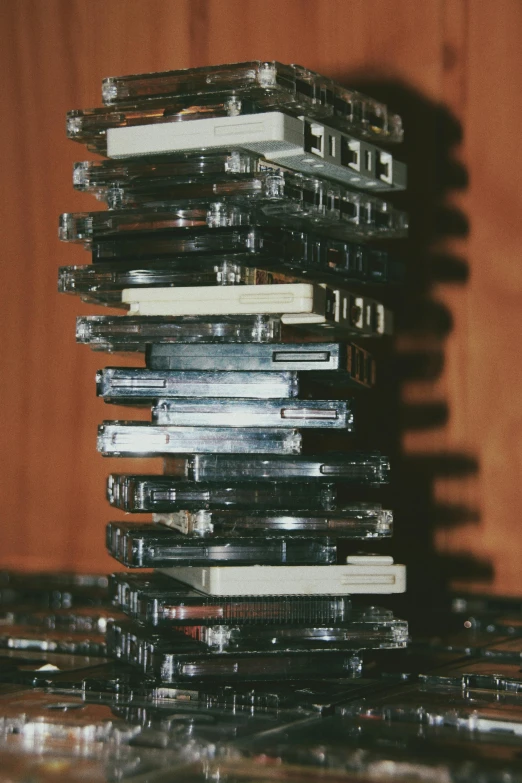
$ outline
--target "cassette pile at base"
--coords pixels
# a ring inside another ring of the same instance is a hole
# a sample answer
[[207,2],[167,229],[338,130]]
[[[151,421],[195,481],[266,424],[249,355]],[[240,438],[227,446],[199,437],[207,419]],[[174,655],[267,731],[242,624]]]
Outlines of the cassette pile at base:
[[[112,576],[57,574],[0,573],[0,779],[15,783],[144,781],[162,783],[169,781],[247,783],[266,781],[325,781],[471,783],[522,783],[520,745],[522,734],[522,602],[512,599],[460,596],[430,609],[428,637],[415,632],[408,648],[400,645],[408,629],[387,610],[368,607],[349,595],[269,596],[238,596],[233,598],[210,595],[161,573],[120,572]],[[347,642],[367,648],[358,678],[343,663]],[[326,665],[320,676],[308,675],[320,655]],[[175,632],[183,639],[174,653],[170,642]],[[216,673],[209,677],[210,660],[201,650],[210,650]],[[137,658],[148,659],[147,674],[136,665]],[[258,677],[260,670],[270,667],[271,678]],[[108,656],[101,646],[105,639],[113,652]]]
[[[74,164],[73,185],[103,202],[108,209],[61,215],[58,235],[64,241],[84,244],[92,263],[59,269],[59,290],[93,304],[120,308],[123,314],[79,316],[76,340],[100,352],[135,352],[137,366],[100,368],[96,380],[97,395],[126,412],[98,427],[98,451],[108,457],[162,457],[163,475],[111,474],[106,495],[116,513],[152,513],[152,521],[110,521],[106,528],[108,553],[129,569],[155,569],[154,573],[127,572],[115,575],[112,586],[116,606],[126,615],[107,624],[107,651],[163,684],[194,680],[227,681],[359,677],[364,650],[405,648],[408,640],[407,624],[376,604],[378,595],[405,591],[405,568],[386,555],[373,555],[360,547],[392,536],[393,514],[379,496],[390,480],[389,459],[370,444],[356,447],[353,433],[358,424],[357,399],[375,385],[376,364],[368,343],[389,340],[394,328],[389,298],[404,276],[404,265],[382,243],[407,236],[407,215],[388,199],[406,187],[406,169],[395,153],[402,136],[401,122],[384,105],[297,66],[255,62],[106,80],[103,90],[105,107],[69,113],[67,135],[107,158]],[[132,406],[150,406],[151,422],[132,421]]]

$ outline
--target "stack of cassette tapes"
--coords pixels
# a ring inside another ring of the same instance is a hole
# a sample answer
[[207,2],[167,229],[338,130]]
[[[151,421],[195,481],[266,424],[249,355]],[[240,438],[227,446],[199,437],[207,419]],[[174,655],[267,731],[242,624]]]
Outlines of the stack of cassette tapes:
[[405,647],[408,624],[363,597],[405,591],[405,569],[390,557],[359,552],[360,541],[385,539],[392,534],[392,512],[375,499],[390,477],[388,458],[372,448],[354,450],[352,433],[357,421],[357,399],[376,383],[375,361],[366,347],[369,339],[387,340],[394,318],[380,295],[401,281],[404,270],[381,242],[406,236],[408,216],[381,197],[406,188],[406,167],[389,151],[402,137],[401,122],[384,105],[300,67],[270,62],[247,63],[105,79],[102,108],[69,112],[68,136],[107,158],[74,164],[73,185],[106,203],[108,210],[61,215],[60,239],[83,244],[92,255],[92,264],[59,269],[59,289],[87,302],[122,309],[123,314],[79,317],[76,340],[102,352],[144,352],[146,367],[106,367],[97,374],[97,394],[108,404],[151,407],[151,421],[109,420],[99,427],[98,450],[107,457],[164,457],[164,475],[110,475],[107,490],[110,506],[132,514],[152,513],[152,523],[110,522],[106,537],[109,554],[132,571],[115,574],[112,585],[115,603],[128,617],[108,624],[108,651],[160,681],[289,679],[358,676],[363,650]]

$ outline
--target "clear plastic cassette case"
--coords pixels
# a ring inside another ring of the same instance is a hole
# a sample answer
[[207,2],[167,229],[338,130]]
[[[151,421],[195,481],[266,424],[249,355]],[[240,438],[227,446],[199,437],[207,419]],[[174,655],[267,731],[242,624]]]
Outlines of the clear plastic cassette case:
[[298,781],[302,783],[315,783],[320,780],[342,781],[346,780],[369,783],[386,780],[403,783],[414,781],[430,781],[434,783],[496,783],[506,780],[515,783],[522,781],[522,766],[519,753],[520,739],[500,733],[495,736],[459,731],[453,727],[434,725],[418,725],[375,720],[370,721],[333,715],[310,720],[306,723],[289,725],[277,731],[263,733],[230,749],[222,761],[211,764],[207,772],[216,779],[239,783],[252,783],[256,781]]
[[97,394],[107,402],[136,404],[160,400],[183,398],[186,403],[188,399],[198,400],[211,397],[215,399],[223,400],[224,405],[230,404],[230,399],[268,400],[285,398],[299,404],[296,399],[299,389],[297,373],[286,371],[261,372],[191,371],[152,370],[143,368],[108,367],[97,372],[96,379]]
[[[273,712],[277,714],[287,714],[289,710],[298,710],[301,716],[315,716],[332,714],[336,704],[371,693],[379,688],[379,684],[374,681],[348,678],[339,678],[335,680],[322,679],[290,682],[274,681],[235,683],[231,684],[202,682],[198,687],[197,696],[199,703],[230,709],[234,712],[238,711],[255,712],[259,710]],[[153,690],[154,698],[176,698],[177,689],[175,686],[161,685]]]
[[120,475],[112,474],[108,477],[107,488],[107,497],[110,504],[127,512],[142,513],[173,513],[193,510],[199,512],[203,509],[298,509],[304,506],[309,510],[320,509],[329,510],[335,508],[336,500],[336,488],[334,484],[301,484],[295,485],[290,482],[269,481],[256,484],[249,484],[228,482],[221,484],[197,484],[180,480],[173,477],[157,475]]
[[[77,318],[76,342],[90,345],[94,350],[105,351],[144,351],[148,344],[187,343],[203,343],[216,345],[220,343],[258,343],[273,342],[280,338],[281,320],[274,316],[253,315],[247,316],[214,316],[159,317],[149,316],[83,316]],[[182,368],[178,369],[214,369],[213,367],[195,368]],[[172,369],[169,367],[154,367],[151,369]]]
[[[283,197],[296,198],[308,203],[308,208],[316,207],[331,208],[334,199],[341,196],[343,187],[318,177],[313,170],[304,174],[292,171],[253,154],[236,150],[228,153],[199,151],[162,157],[80,162],[75,164],[72,182],[77,189],[93,193],[98,199],[107,203],[110,209],[136,208],[181,200],[188,203],[192,199],[216,198],[241,202],[272,200]],[[394,160],[388,153],[354,139],[347,139],[346,146],[347,164],[341,175],[344,184],[351,184],[356,188],[383,192],[403,189],[405,185],[405,166]]]
[[364,702],[356,702],[336,708],[340,714],[370,721],[390,721],[451,727],[462,733],[467,732],[489,733],[522,736],[522,704],[517,694],[499,693],[487,690],[443,687],[434,684],[435,677],[429,682],[398,693],[381,694]]
[[347,651],[328,650],[306,651],[298,648],[293,650],[290,643],[284,648],[258,650],[254,648],[247,652],[216,652],[176,631],[160,633],[134,623],[129,622],[110,625],[106,639],[111,655],[140,667],[145,673],[156,677],[164,683],[195,678],[270,679],[281,677],[289,680],[324,676],[325,670],[329,677],[360,676],[360,657]]
[[133,236],[150,232],[181,228],[230,228],[244,226],[284,225],[298,229],[324,231],[330,236],[348,239],[352,237],[384,239],[407,237],[408,221],[406,214],[381,199],[335,185],[325,188],[311,187],[307,190],[303,184],[288,196],[286,191],[261,203],[232,203],[215,197],[208,199],[182,199],[177,202],[163,202],[139,208],[79,213],[64,213],[60,216],[59,237],[61,241],[81,243],[90,248],[93,241],[104,237]]
[[400,142],[403,138],[402,122],[398,115],[390,114],[386,106],[356,91],[345,88],[333,80],[296,64],[288,65],[277,62],[250,61],[248,62],[118,77],[109,77],[103,80],[102,93],[103,103],[109,106],[137,102],[143,105],[144,101],[202,95],[207,96],[229,90],[234,96],[252,97],[260,93],[265,96],[267,108],[280,107],[297,115],[308,113],[319,118],[327,118],[330,123],[344,130],[352,130],[358,134],[390,142]]
[[334,540],[324,536],[296,535],[267,532],[263,535],[244,537],[239,536],[215,537],[210,541],[199,541],[193,537],[189,537],[161,525],[111,522],[107,527],[106,535],[107,549],[113,557],[128,568],[168,568],[174,566],[201,566],[210,563],[233,563],[240,566],[257,565],[304,565],[336,563],[337,548]]
[[59,269],[58,292],[78,295],[85,302],[105,305],[113,307],[124,307],[121,295],[123,290],[130,288],[175,286],[179,287],[194,286],[251,284],[255,282],[256,270],[232,261],[211,257],[205,258],[178,259],[173,263],[155,264],[137,267],[136,262],[102,262],[90,265],[62,267]]
[[104,456],[159,456],[171,454],[204,453],[220,452],[237,454],[241,453],[280,454],[286,455],[299,454],[301,450],[301,435],[296,429],[208,427],[156,425],[139,422],[108,421],[99,426],[97,444],[98,451]]
[[103,656],[106,652],[105,637],[97,631],[90,633],[80,632],[72,632],[68,630],[41,628],[23,625],[7,625],[0,628],[0,649],[32,651],[44,651],[89,656]]
[[147,233],[139,232],[135,235],[122,234],[118,236],[95,239],[91,242],[92,262],[133,261],[145,262],[170,260],[174,256],[187,256],[191,258],[208,255],[223,254],[241,254],[241,259],[245,254],[261,252],[263,240],[263,231],[249,225],[231,228],[173,228],[169,230],[152,229]]
[[[227,261],[264,270],[253,273],[260,282],[272,282],[270,272],[278,274],[287,272],[294,275],[309,276],[312,281],[337,283],[396,284],[404,279],[405,264],[390,257],[389,253],[380,248],[332,238],[313,233],[282,228],[249,227],[230,229],[172,229],[168,231],[153,231],[146,235],[139,234],[131,238],[124,236],[94,240],[92,244],[92,257],[95,264],[127,263],[126,270],[134,264],[140,274],[144,268],[158,267],[160,275],[165,273],[166,266],[185,268],[189,261],[200,260],[202,269],[207,263]],[[216,253],[227,254],[225,259],[214,257]],[[149,275],[147,282],[155,279]]]
[[[321,332],[328,331],[363,337],[379,337],[393,332],[393,314],[381,302],[358,293],[326,284],[312,284],[290,275],[279,274],[226,262],[209,265],[199,258],[192,269],[135,269],[127,271],[116,264],[99,264],[82,267],[64,267],[60,269],[58,286],[59,292],[77,294],[85,302],[127,309],[130,315],[163,316],[253,314],[281,314],[281,323]],[[235,286],[233,291],[219,289],[230,285]],[[207,272],[198,273],[198,267],[207,267]],[[100,267],[112,267],[109,272]]]
[[32,573],[12,571],[0,571],[0,606],[7,607],[14,605],[20,605],[31,604],[36,607],[47,608],[51,610],[77,608],[83,606],[91,607],[106,604],[108,597],[108,579],[106,575],[96,574],[69,573],[65,572]]
[[349,538],[383,538],[392,536],[393,516],[391,511],[383,509],[379,504],[356,504],[325,513],[312,513],[304,504],[301,510],[282,510],[278,512],[230,510],[215,511],[203,509],[195,511],[184,510],[168,513],[159,513],[154,516],[154,522],[171,527],[187,535],[206,537],[214,535],[243,534],[264,531],[323,531]]
[[132,238],[140,234],[179,228],[228,228],[238,226],[248,226],[252,224],[251,215],[249,211],[236,205],[228,205],[217,200],[183,208],[179,207],[136,210],[104,211],[77,213],[62,213],[59,219],[59,240],[66,242],[82,243],[89,249],[92,241],[104,237],[109,238],[120,235]]
[[[332,275],[328,268],[324,272],[319,268],[286,266],[276,260],[260,261],[266,268],[251,266],[252,259],[246,259],[246,265],[232,260],[224,260],[212,256],[191,258],[178,257],[171,260],[151,262],[145,261],[139,266],[137,261],[99,262],[91,265],[64,267],[59,269],[58,292],[78,295],[83,302],[127,309],[128,305],[121,301],[123,289],[236,285],[261,285],[310,281],[321,283],[326,278],[337,284],[343,279],[343,273]],[[368,282],[353,275],[347,283],[357,283]],[[332,298],[341,300],[342,292],[333,290]],[[333,301],[336,308],[342,311],[342,303]],[[352,321],[358,321],[354,311]]]
[[[309,372],[336,371],[340,381],[350,385],[372,387],[375,381],[375,363],[370,353],[351,343],[287,343],[257,344],[251,343],[218,345],[199,344],[183,345],[178,343],[162,344],[151,340],[151,344],[146,353],[147,368],[154,370],[180,370],[203,371],[214,370],[239,372],[262,371],[305,371]],[[92,316],[87,323],[98,324],[99,320],[92,322]],[[108,319],[103,319],[102,324],[106,323]]]
[[242,455],[224,454],[192,455],[175,459],[166,459],[166,472],[170,475],[178,475],[193,481],[215,481],[219,482],[236,480],[245,482],[267,480],[322,481],[329,482],[343,479],[343,483],[350,483],[373,486],[378,486],[389,483],[390,464],[388,458],[377,452],[361,452],[335,453],[328,454],[291,456],[283,455],[266,455],[249,457]]
[[399,283],[403,280],[405,268],[403,263],[392,258],[388,252],[380,248],[337,239],[311,232],[298,231],[285,228],[258,229],[258,237],[262,242],[262,251],[293,269],[295,274],[308,274],[315,276],[319,282],[336,282],[340,281],[377,284]]
[[290,427],[353,430],[353,414],[350,403],[343,401],[303,400],[286,399],[268,400],[211,398],[202,398],[193,400],[177,399],[159,399],[152,408],[152,422],[161,425],[207,427],[267,427],[286,428]]
[[112,576],[112,592],[115,602],[123,611],[134,619],[152,625],[174,626],[193,625],[251,625],[255,628],[263,627],[270,623],[289,625],[327,626],[352,622],[352,602],[348,596],[266,596],[262,597],[248,596],[235,596],[220,598],[206,595],[175,579],[159,573],[149,574],[119,572]]
[[248,649],[254,647],[258,649],[284,647],[288,644],[310,649],[335,649],[344,648],[352,650],[373,649],[400,649],[406,647],[408,640],[408,626],[407,622],[393,618],[393,613],[373,606],[365,615],[364,611],[354,617],[347,625],[334,627],[281,626],[269,624],[265,626],[194,625],[180,626],[180,630],[188,636],[207,645],[211,649],[219,651]]
[[456,663],[445,667],[439,667],[438,671],[432,671],[426,674],[420,674],[419,678],[429,686],[440,687],[456,687],[464,690],[475,689],[496,691],[500,693],[507,692],[518,694],[522,694],[522,673],[519,663],[482,659],[464,659],[460,657]]
[[111,188],[118,185],[125,185],[132,189],[148,188],[157,183],[160,188],[167,182],[191,183],[195,181],[211,181],[217,178],[234,178],[238,176],[253,175],[259,171],[264,159],[258,155],[241,150],[218,152],[202,150],[196,153],[182,153],[176,156],[149,157],[145,159],[119,160],[100,160],[75,162],[73,168],[73,187],[79,191],[90,192],[99,198],[103,198],[105,193]]

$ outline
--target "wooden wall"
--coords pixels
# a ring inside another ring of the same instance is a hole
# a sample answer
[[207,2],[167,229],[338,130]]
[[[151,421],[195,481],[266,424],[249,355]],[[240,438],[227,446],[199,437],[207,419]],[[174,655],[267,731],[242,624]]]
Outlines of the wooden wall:
[[[439,552],[473,556],[492,564],[491,590],[522,594],[520,578],[522,484],[520,319],[522,304],[520,149],[522,53],[522,4],[517,0],[329,0],[5,0],[0,4],[1,166],[3,193],[1,202],[2,350],[0,483],[2,487],[1,567],[110,571],[114,564],[104,552],[103,530],[111,512],[104,499],[104,476],[111,470],[137,468],[132,461],[104,460],[95,450],[96,425],[104,418],[116,418],[94,395],[94,372],[110,360],[74,342],[75,315],[94,311],[72,298],[56,295],[56,267],[89,261],[81,247],[59,244],[56,219],[60,212],[94,208],[91,199],[71,190],[72,161],[87,157],[83,148],[66,139],[63,125],[67,109],[100,105],[100,81],[105,76],[255,59],[295,62],[347,81],[374,81],[400,86],[399,95],[410,97],[410,107],[444,104],[463,127],[464,140],[458,156],[469,172],[469,187],[451,196],[452,202],[468,219],[469,232],[461,220],[451,241],[442,247],[464,259],[465,280],[433,283],[432,294],[451,311],[452,327],[441,344],[445,355],[444,371],[436,381],[411,383],[403,390],[406,401],[446,401],[448,421],[430,429],[406,431],[402,442],[406,453],[458,454],[477,462],[477,470],[466,474],[434,477],[436,502],[465,506],[473,511],[459,525],[446,525],[435,531]],[[421,160],[423,139],[410,141]]]

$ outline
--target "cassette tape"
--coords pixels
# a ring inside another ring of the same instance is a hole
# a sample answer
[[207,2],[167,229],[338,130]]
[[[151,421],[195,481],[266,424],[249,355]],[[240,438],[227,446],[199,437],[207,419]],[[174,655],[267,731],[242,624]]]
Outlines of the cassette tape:
[[207,766],[207,773],[215,779],[246,783],[263,780],[280,781],[297,780],[301,783],[315,783],[320,779],[336,781],[347,780],[370,783],[386,780],[403,783],[413,780],[468,783],[497,783],[503,780],[520,781],[522,774],[519,753],[520,740],[503,733],[496,735],[478,735],[471,732],[461,732],[450,726],[428,725],[420,727],[414,724],[363,720],[332,715],[288,725],[277,731],[261,733],[247,742],[235,745],[235,749]]
[[[261,371],[299,371],[314,372],[324,376],[323,371],[336,371],[341,382],[350,385],[372,387],[375,381],[375,363],[370,353],[351,343],[278,343],[264,344],[244,343],[240,345],[229,344],[223,345],[194,344],[186,345],[180,343],[163,344],[152,341],[146,352],[146,364],[150,370],[182,370],[203,371],[214,370],[240,372]],[[91,317],[87,323],[103,326],[99,321],[100,317]],[[122,317],[118,320],[126,321],[128,317]],[[80,325],[84,326],[85,318]]]
[[365,594],[389,594],[406,592],[406,566],[395,564],[390,556],[364,555],[352,555],[347,558],[347,563],[343,565],[314,565],[314,568],[297,566],[268,566],[258,565],[246,569],[232,566],[223,566],[196,568],[177,567],[167,568],[161,567],[162,572],[209,595],[220,596],[250,595],[255,596],[277,595],[298,596],[311,596]]
[[[157,299],[169,307],[168,301],[171,297],[170,288],[175,287],[187,290],[187,295],[194,295],[195,287],[241,285],[250,289],[254,286],[260,286],[259,296],[263,293],[263,289],[274,284],[287,286],[301,284],[302,290],[310,293],[309,299],[321,306],[313,322],[345,325],[356,333],[364,326],[370,334],[381,325],[388,329],[392,328],[390,313],[385,310],[381,304],[365,297],[319,282],[319,286],[309,286],[306,290],[307,279],[323,277],[320,271],[310,269],[302,270],[289,267],[285,269],[276,262],[268,263],[266,267],[281,267],[279,271],[244,265],[227,260],[221,261],[213,257],[198,257],[190,261],[178,258],[170,262],[148,264],[142,268],[136,268],[136,262],[101,262],[91,265],[59,268],[58,292],[78,295],[82,301],[114,307],[129,309],[129,305],[121,298],[124,291],[139,289],[129,295],[139,301],[138,293],[145,289],[158,289]],[[361,320],[361,306],[366,306]],[[320,287],[324,289],[325,293],[315,290]],[[270,292],[272,299],[277,292]],[[288,317],[282,321],[291,323]],[[313,318],[308,314],[308,322]],[[152,306],[146,302],[144,306]],[[238,291],[237,297],[242,298]]]
[[136,287],[169,286],[221,285],[250,284],[255,282],[256,270],[225,259],[221,260],[215,257],[203,258],[179,259],[175,262],[137,267],[135,262],[130,263],[121,261],[115,263],[105,262],[90,265],[62,267],[59,269],[58,292],[79,295],[82,301],[114,307],[126,307],[122,303],[121,294],[124,289]]
[[[125,685],[137,684],[134,673],[130,676],[127,667],[119,667],[121,675],[116,673],[114,663],[109,658],[75,653],[57,653],[44,650],[3,648],[0,655],[0,690],[10,687],[51,688],[56,691],[61,690],[76,691],[89,689],[92,684],[99,691],[114,692],[117,687],[116,682],[125,681]],[[122,672],[126,669],[125,676]]]
[[440,687],[459,688],[465,691],[473,689],[497,691],[501,693],[506,692],[517,694],[522,694],[522,672],[519,662],[494,661],[482,659],[472,659],[468,658],[431,672],[420,674],[420,679],[429,686]]
[[[404,278],[405,264],[393,258],[382,248],[342,240],[312,232],[299,231],[286,228],[258,229],[257,236],[262,245],[262,250],[269,258],[278,259],[297,274],[315,276],[319,282],[354,282],[368,284],[390,284],[402,282]],[[267,258],[262,257],[262,266],[267,264]],[[252,263],[247,257],[244,263]],[[261,255],[261,251],[253,250]]]
[[[305,267],[300,268],[275,260],[259,261],[265,268],[250,266],[210,256],[189,259],[177,258],[163,262],[145,262],[139,267],[136,262],[119,261],[115,262],[100,262],[91,265],[64,267],[59,269],[58,291],[79,296],[84,302],[127,309],[127,305],[122,302],[123,289],[153,287],[163,288],[169,286],[187,287],[215,285],[263,285],[273,283],[294,283],[312,280],[321,283],[326,278],[337,283],[344,277],[343,273],[332,275],[328,267],[324,272],[319,268]],[[349,282],[369,282],[360,275],[353,274]],[[334,292],[334,297],[341,295]]]
[[[203,566],[211,562],[225,563],[230,562],[243,566],[255,564],[309,564],[307,565],[336,563],[337,551],[335,540],[330,537],[267,531],[262,535],[214,537],[209,541],[187,536],[161,525],[111,522],[107,527],[106,534],[107,549],[113,557],[128,568],[167,568],[177,564],[181,566]],[[236,594],[241,594],[241,589],[236,589]]]
[[96,377],[97,394],[107,402],[137,404],[173,398],[182,398],[186,403],[188,399],[219,398],[226,406],[233,399],[249,398],[247,400],[279,400],[283,399],[300,404],[295,399],[299,392],[298,373],[288,371],[248,372],[231,372],[215,370],[195,371],[150,370],[142,368],[109,367],[97,372]]
[[[95,264],[139,264],[138,273],[146,266],[157,266],[160,274],[165,274],[165,267],[178,264],[185,268],[189,259],[202,264],[195,269],[204,269],[207,257],[220,264],[223,258],[216,258],[216,253],[227,254],[228,261],[280,272],[286,269],[296,275],[308,276],[319,282],[377,284],[393,284],[403,281],[405,268],[404,264],[392,258],[381,248],[336,239],[314,233],[281,228],[251,227],[233,228],[171,229],[167,231],[155,231],[129,238],[125,235],[92,241],[92,259]],[[147,283],[155,279],[148,276]]]
[[112,474],[108,477],[107,488],[107,497],[111,505],[127,512],[138,513],[174,513],[178,511],[184,512],[193,510],[198,512],[203,509],[298,509],[304,506],[309,510],[318,509],[329,510],[335,508],[337,493],[335,484],[294,484],[290,482],[269,481],[256,484],[232,483],[214,484],[194,483],[183,481],[169,476],[155,475],[118,475]]
[[500,636],[491,640],[491,643],[483,647],[479,652],[480,656],[491,660],[520,662],[522,666],[522,638],[518,637],[512,638]]
[[199,536],[203,537],[217,535],[240,534],[263,531],[322,531],[340,534],[348,538],[383,538],[392,536],[393,516],[391,511],[382,508],[380,504],[361,503],[324,513],[314,513],[309,510],[293,510],[289,509],[276,512],[253,509],[248,511],[230,509],[217,511],[203,509],[195,511],[185,510],[168,513],[154,514],[153,521],[177,530],[186,535]]
[[24,625],[35,626],[40,628],[75,633],[94,633],[101,634],[105,633],[107,622],[112,619],[121,619],[113,608],[101,606],[85,607],[78,607],[71,609],[56,609],[52,610],[39,608],[32,605],[16,605],[4,611],[0,611],[0,626],[16,625],[20,626]]
[[[29,720],[28,726],[18,732],[8,732],[0,741],[0,761],[5,780],[14,781],[29,780],[33,783],[48,783],[61,779],[71,783],[84,783],[88,781],[126,781],[135,776],[146,776],[150,781],[153,774],[158,781],[160,775],[180,773],[184,780],[201,780],[203,763],[194,761],[194,756],[188,758],[182,747],[172,751],[170,746],[159,751],[157,747],[147,748],[112,742],[92,741],[76,737],[71,729],[68,740],[61,736],[54,737],[52,731],[40,726],[38,719]],[[76,704],[69,709],[76,709]]]
[[111,654],[122,660],[140,667],[145,673],[156,677],[164,683],[195,678],[260,679],[271,679],[279,677],[291,680],[323,676],[326,670],[330,677],[358,676],[360,672],[360,658],[349,651],[328,650],[306,651],[299,649],[294,650],[290,644],[284,649],[272,649],[231,652],[210,651],[208,647],[175,631],[159,633],[156,629],[151,630],[136,623],[129,622],[109,625],[107,641]]
[[342,238],[373,238],[380,239],[407,237],[408,221],[406,214],[381,199],[338,186],[332,196],[332,185],[325,198],[317,199],[317,206],[310,202],[315,190],[307,192],[303,187],[294,197],[284,196],[259,205],[228,203],[222,200],[197,200],[173,202],[161,202],[156,206],[147,206],[137,209],[126,209],[80,213],[62,213],[59,222],[59,239],[65,242],[81,243],[87,248],[91,247],[93,240],[123,236],[131,237],[156,231],[184,228],[204,228],[215,229],[242,226],[285,225],[304,230],[325,231],[330,236]]
[[152,407],[152,423],[159,425],[205,427],[250,427],[287,428],[292,427],[330,429],[353,431],[353,412],[350,403],[343,401],[309,400],[303,401],[290,398],[270,400],[211,398],[188,399],[160,399]]
[[231,316],[183,317],[179,318],[144,316],[86,316],[77,318],[76,340],[80,343],[90,345],[92,349],[103,351],[144,351],[147,344],[184,343],[203,342],[207,345],[228,342],[246,343],[253,342],[275,342],[280,336],[280,318],[260,315],[248,316]]
[[155,425],[140,422],[105,421],[98,429],[97,449],[104,456],[160,456],[172,454],[203,453],[212,453],[216,452],[250,454],[254,453],[291,455],[300,453],[302,441],[300,433],[296,429],[267,428],[255,427],[245,428]]
[[179,458],[166,460],[165,466],[167,474],[197,482],[220,482],[227,481],[256,482],[267,480],[292,481],[300,482],[317,481],[329,482],[342,480],[343,484],[351,483],[359,485],[380,486],[389,482],[390,465],[388,458],[377,452],[355,452],[295,456],[264,454],[260,456],[249,457],[229,454],[189,455]]
[[59,239],[64,242],[80,243],[90,248],[93,239],[123,235],[132,238],[138,234],[180,228],[227,228],[253,224],[251,212],[247,209],[237,205],[231,205],[215,200],[179,207],[133,210],[104,211],[73,213],[61,213],[59,220]]
[[[166,714],[163,722],[151,714],[148,727],[140,721],[136,711],[121,709],[107,699],[90,702],[78,694],[60,694],[29,690],[19,691],[0,698],[2,729],[0,735],[0,755],[4,780],[46,783],[60,780],[77,783],[128,780],[135,776],[149,780],[159,780],[158,775],[182,773],[184,766],[195,758],[202,759],[213,753],[215,742],[234,735],[246,737],[251,732],[284,724],[284,720],[273,714],[258,714],[251,720],[244,714],[236,716],[202,706],[179,704],[170,706],[170,726]],[[149,706],[149,714],[155,711]]]
[[100,160],[75,162],[73,166],[73,187],[77,190],[91,193],[100,199],[112,187],[122,184],[139,189],[143,187],[149,187],[155,182],[161,188],[165,182],[191,183],[195,181],[210,181],[217,178],[228,177],[232,178],[243,175],[252,175],[258,172],[260,164],[264,159],[258,155],[240,150],[232,150],[221,152],[211,152],[202,149],[196,153],[181,154],[176,156],[162,156],[131,160]]
[[[516,659],[520,658],[521,640],[508,640],[506,635],[495,635],[491,633],[474,630],[466,630],[458,632],[445,634],[440,636],[416,637],[413,646],[417,650],[422,651],[426,650],[454,652],[458,653],[462,656],[469,656],[478,657],[486,654],[487,650],[508,641],[513,641],[513,648],[505,651],[507,659],[513,659],[513,652]],[[491,649],[490,656],[494,657]]]
[[378,301],[362,295],[324,285],[314,285],[306,283],[274,284],[215,287],[211,286],[176,288],[145,288],[125,289],[122,293],[122,302],[129,306],[129,316],[167,316],[174,317],[208,315],[215,316],[231,314],[245,315],[264,314],[280,314],[282,324],[324,330],[335,329],[349,336],[370,337],[379,337],[393,332],[393,317],[391,312]]
[[522,704],[516,694],[502,694],[479,690],[462,690],[462,688],[436,687],[423,684],[397,693],[379,694],[372,703],[358,702],[338,707],[337,710],[344,715],[368,720],[395,721],[451,727],[461,732],[473,732],[503,734],[522,736]]
[[119,572],[113,575],[111,587],[115,603],[135,620],[152,625],[173,626],[194,625],[198,626],[217,625],[252,625],[255,629],[273,622],[282,625],[305,624],[324,627],[352,622],[352,603],[348,596],[327,595],[323,596],[237,596],[219,598],[207,595],[159,572],[149,574]]
[[394,619],[391,612],[372,607],[366,618],[364,612],[350,621],[348,625],[333,627],[320,627],[264,625],[260,626],[198,625],[180,626],[180,630],[188,636],[201,642],[211,649],[220,651],[249,649],[280,648],[290,645],[307,649],[335,649],[344,648],[352,650],[371,649],[398,649],[406,647],[408,640],[408,624],[404,621]]
[[97,607],[108,602],[108,581],[106,575],[88,574],[76,574],[63,572],[33,573],[6,571],[0,571],[0,606],[23,605],[31,604],[35,607],[46,608],[52,610],[84,607]]
[[139,102],[142,106],[145,101],[201,95],[206,96],[227,91],[236,96],[257,96],[260,92],[266,100],[266,107],[280,107],[299,116],[306,112],[317,118],[327,118],[332,124],[344,130],[352,130],[359,135],[382,139],[388,142],[400,142],[403,138],[402,122],[399,116],[389,113],[386,105],[353,90],[348,89],[328,78],[295,64],[289,65],[276,62],[251,61],[239,63],[119,77],[109,77],[103,80],[102,95],[104,104],[118,108],[127,102]]
[[[337,704],[378,691],[381,686],[375,681],[344,678],[331,681],[325,680],[308,680],[304,683],[280,681],[267,682],[223,684],[201,683],[198,689],[198,700],[205,704],[220,706],[236,711],[265,710],[285,713],[289,710],[298,710],[301,716],[306,715],[314,716],[331,714]],[[153,692],[155,698],[176,698],[177,689],[167,686],[158,686]]]
[[104,635],[96,632],[92,633],[74,632],[45,628],[35,628],[23,625],[9,625],[0,629],[0,649],[32,651],[44,651],[89,656],[103,656],[106,651]]
[[169,260],[174,256],[186,256],[193,258],[219,254],[255,254],[261,252],[263,244],[263,230],[249,225],[230,228],[173,228],[161,231],[156,228],[145,234],[140,232],[132,236],[125,234],[93,240],[91,246],[93,262],[134,261],[144,262]]
[[[284,198],[302,202],[302,208],[319,214],[334,208],[335,200],[343,197],[343,186],[320,178],[309,166],[305,174],[292,172],[262,158],[235,151],[227,153],[213,153],[198,151],[197,153],[129,160],[87,161],[75,164],[72,183],[80,189],[92,192],[98,199],[106,202],[110,209],[136,208],[180,201],[187,203],[193,200],[218,198],[239,203],[268,202]],[[344,170],[341,179],[354,187],[377,191],[391,191],[405,188],[405,167],[377,148],[352,139],[350,143],[356,159],[362,154],[364,162],[358,171]],[[384,177],[372,169],[372,162],[386,156],[389,175]]]
[[[167,155],[202,150],[227,150],[240,148],[261,155],[273,163],[305,174],[320,175],[332,180],[357,187],[386,190],[403,190],[406,186],[406,166],[398,161],[387,151],[378,148],[368,142],[339,131],[327,123],[307,117],[293,117],[280,111],[272,111],[247,115],[194,117],[191,122],[149,122],[145,113],[138,118],[145,123],[126,124],[125,112],[121,114],[119,126],[106,128],[107,157],[116,159],[152,155]],[[89,117],[88,121],[102,130],[101,125],[109,123],[115,114],[110,111],[87,112],[75,117]]]
[[[130,696],[111,706],[117,717],[135,729],[135,737],[132,741],[133,745],[155,746],[160,753],[166,746],[198,759],[213,758],[218,747],[220,755],[223,744],[231,742],[245,741],[261,732],[282,728],[289,722],[302,721],[304,716],[300,712],[287,710],[280,712],[258,709],[233,711],[222,707],[214,702],[206,703],[199,696],[200,689],[205,683],[191,682],[168,688],[156,687],[153,692],[176,692],[179,696],[175,699],[152,696],[148,699],[138,692],[130,691]],[[168,780],[169,772],[165,771],[159,778],[155,776],[142,778],[157,783]],[[179,770],[178,779],[184,780],[184,770]]]

